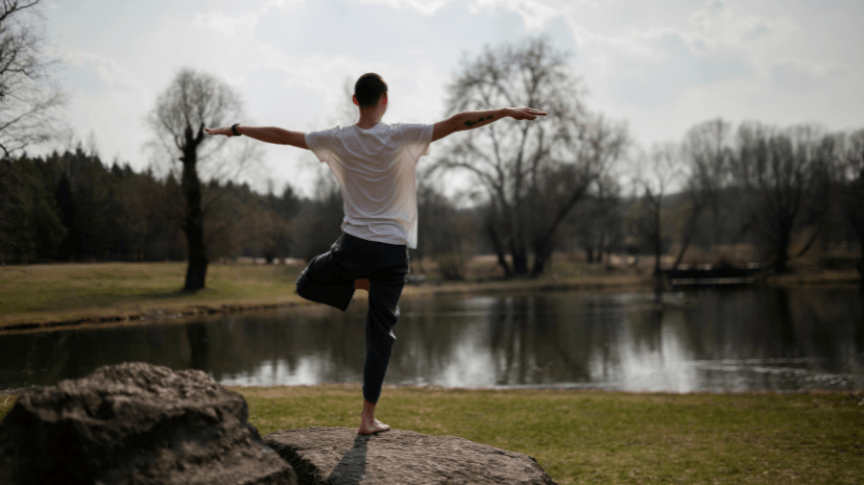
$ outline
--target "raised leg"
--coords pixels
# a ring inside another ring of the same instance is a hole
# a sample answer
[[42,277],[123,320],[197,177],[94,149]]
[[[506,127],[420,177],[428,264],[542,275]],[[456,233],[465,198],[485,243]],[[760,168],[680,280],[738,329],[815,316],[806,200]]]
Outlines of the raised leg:
[[337,257],[342,244],[342,237],[333,244],[330,251],[313,258],[298,278],[296,282],[296,292],[302,297],[308,300],[329,305],[344,311],[346,310],[355,292],[354,283],[354,278],[347,274],[349,270],[341,259]]

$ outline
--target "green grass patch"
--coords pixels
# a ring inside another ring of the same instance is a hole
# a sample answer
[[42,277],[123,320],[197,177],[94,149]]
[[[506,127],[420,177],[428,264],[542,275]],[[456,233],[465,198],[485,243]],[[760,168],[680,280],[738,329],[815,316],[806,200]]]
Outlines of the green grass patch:
[[194,293],[182,293],[186,267],[185,263],[95,263],[91,264],[69,264],[10,266],[0,267],[0,325],[19,322],[44,321],[143,313],[156,309],[165,310],[194,306],[277,304],[302,301],[294,292],[294,282],[302,269],[299,265],[211,264],[208,270],[207,289]]
[[[378,411],[379,417],[393,427],[431,435],[451,435],[533,456],[559,484],[596,483],[621,484],[859,484],[864,476],[864,408],[861,394],[638,394],[585,391],[503,390],[385,389]],[[357,427],[362,396],[358,387],[318,386],[314,387],[234,388],[249,401],[251,422],[264,434],[277,430],[321,426]]]

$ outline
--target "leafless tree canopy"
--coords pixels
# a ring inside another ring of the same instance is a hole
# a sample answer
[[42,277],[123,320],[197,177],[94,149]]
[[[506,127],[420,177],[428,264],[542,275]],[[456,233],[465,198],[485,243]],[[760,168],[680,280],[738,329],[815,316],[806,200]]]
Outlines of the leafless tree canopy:
[[42,29],[42,19],[38,10],[40,0],[0,0],[0,150],[3,156],[8,157],[34,144],[45,142],[56,136],[60,125],[60,110],[65,100],[65,95],[51,78],[52,69],[57,61],[44,57],[44,39]]
[[155,109],[150,113],[148,120],[163,147],[169,151],[182,150],[186,143],[186,129],[192,130],[193,139],[200,139],[198,147],[208,149],[198,154],[198,159],[202,161],[218,151],[229,140],[225,137],[207,137],[203,132],[204,127],[218,127],[241,121],[242,113],[240,97],[233,89],[210,74],[197,72],[189,68],[179,71],[170,86],[158,97]]
[[[740,126],[737,135],[737,156],[732,158],[732,171],[737,186],[752,198],[752,213],[750,227],[768,243],[774,258],[774,265],[777,272],[785,272],[792,232],[808,225],[821,226],[827,204],[830,168],[836,158],[837,143],[835,137],[825,134],[817,127],[810,125],[800,125],[781,130],[757,123],[745,123]],[[804,250],[810,247],[815,238],[806,244]]]
[[[554,244],[556,229],[606,167],[621,155],[627,138],[623,127],[587,113],[583,108],[581,82],[569,71],[565,54],[555,51],[545,38],[535,38],[517,46],[505,44],[495,49],[487,48],[475,59],[463,58],[455,80],[449,88],[448,113],[524,105],[546,111],[550,115],[528,123],[506,120],[456,136],[435,169],[466,171],[474,178],[479,195],[488,205],[486,232],[506,274],[528,274],[529,255],[534,257],[533,275],[541,273]],[[506,253],[511,257],[512,265],[505,258]]]

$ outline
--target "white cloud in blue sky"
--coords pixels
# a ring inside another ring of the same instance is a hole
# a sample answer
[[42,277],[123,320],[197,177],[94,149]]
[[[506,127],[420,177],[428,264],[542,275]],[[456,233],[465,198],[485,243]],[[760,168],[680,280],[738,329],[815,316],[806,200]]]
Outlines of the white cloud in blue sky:
[[[690,126],[710,118],[723,117],[734,122],[751,119],[780,124],[820,122],[833,130],[864,126],[864,64],[859,47],[864,44],[864,2],[848,0],[803,1],[719,0],[684,2],[677,0],[248,0],[218,0],[129,2],[106,0],[47,1],[48,37],[67,61],[61,81],[73,93],[69,116],[80,139],[94,132],[104,159],[118,157],[140,169],[148,162],[140,147],[152,136],[142,121],[178,69],[187,66],[213,73],[232,85],[243,97],[248,121],[306,131],[327,128],[338,121],[345,105],[344,82],[368,71],[380,72],[390,85],[391,107],[384,121],[435,122],[443,117],[446,88],[462,54],[477,55],[485,45],[516,42],[543,33],[560,49],[571,52],[572,67],[589,91],[588,106],[614,119],[627,120],[634,138],[643,145],[679,139]],[[267,147],[265,165],[278,183],[309,184],[312,176],[299,149]]]

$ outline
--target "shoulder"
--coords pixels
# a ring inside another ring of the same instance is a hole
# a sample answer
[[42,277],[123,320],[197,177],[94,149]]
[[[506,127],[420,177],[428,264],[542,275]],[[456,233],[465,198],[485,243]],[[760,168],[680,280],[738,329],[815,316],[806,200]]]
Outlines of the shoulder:
[[390,126],[391,130],[399,136],[411,140],[421,140],[425,138],[431,137],[433,125],[428,124],[406,123],[396,123]]
[[334,140],[343,137],[345,133],[350,127],[345,127],[337,126],[332,128],[310,132],[306,134],[307,141],[311,139],[316,142],[323,142],[327,140]]
[[337,126],[326,130],[313,131],[305,134],[304,139],[308,148],[313,151],[318,151],[326,149],[331,149],[337,141],[342,137],[340,134],[344,128]]
[[330,136],[337,135],[341,133],[349,127],[342,127],[337,125],[335,127],[323,130],[320,130],[308,133],[309,135],[320,136]]

